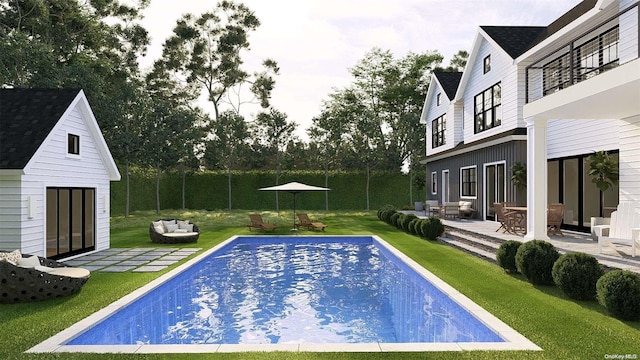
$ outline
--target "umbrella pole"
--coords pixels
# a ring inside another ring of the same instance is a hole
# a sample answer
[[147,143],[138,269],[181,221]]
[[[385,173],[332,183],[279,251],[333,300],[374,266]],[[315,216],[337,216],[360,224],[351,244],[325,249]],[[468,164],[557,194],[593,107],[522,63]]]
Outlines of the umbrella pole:
[[296,197],[296,193],[294,191],[293,196],[293,226],[291,230],[292,231],[297,231],[296,225],[295,223],[296,215],[295,211],[296,207],[296,200],[295,202]]

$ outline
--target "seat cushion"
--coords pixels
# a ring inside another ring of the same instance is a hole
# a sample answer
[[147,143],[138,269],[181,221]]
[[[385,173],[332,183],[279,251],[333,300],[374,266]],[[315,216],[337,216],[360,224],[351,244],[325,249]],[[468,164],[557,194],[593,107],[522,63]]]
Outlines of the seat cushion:
[[71,267],[60,267],[56,268],[53,268],[47,272],[52,275],[54,275],[70,277],[75,278],[83,278],[91,276],[89,270],[81,268]]

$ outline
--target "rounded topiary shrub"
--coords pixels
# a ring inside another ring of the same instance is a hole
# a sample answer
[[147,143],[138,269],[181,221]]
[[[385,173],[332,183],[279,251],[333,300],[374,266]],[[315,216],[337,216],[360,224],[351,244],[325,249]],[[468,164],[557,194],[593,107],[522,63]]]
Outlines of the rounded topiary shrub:
[[562,254],[554,264],[552,270],[552,276],[555,284],[568,296],[573,299],[582,300],[591,300],[596,298],[596,284],[598,280],[605,272],[594,256],[588,254],[577,252]]
[[633,272],[625,270],[614,270],[605,274],[598,280],[596,285],[598,302],[604,306],[609,314],[621,320],[636,321],[640,321],[640,276]]
[[437,240],[437,237],[442,235],[445,229],[443,224],[442,224],[441,220],[435,217],[430,217],[422,223],[421,229],[422,231],[422,237],[433,241]]
[[390,218],[390,224],[396,227],[399,227],[399,220],[400,218],[403,214],[399,212],[395,212]]
[[390,210],[385,210],[382,215],[384,221],[387,223],[391,224],[392,222],[391,217],[398,212],[394,209],[388,209]]
[[419,237],[419,230],[417,227],[417,226],[420,222],[422,220],[416,217],[409,222],[409,227],[408,225],[409,230],[409,234],[410,233],[414,235],[418,235]]
[[515,257],[518,249],[522,244],[522,242],[514,240],[509,240],[502,243],[498,249],[496,254],[496,258],[498,265],[502,267],[506,272],[510,272],[514,273],[518,271],[517,269]]
[[381,221],[385,221],[385,216],[386,212],[393,210],[395,210],[395,207],[392,205],[389,204],[385,205],[377,211],[377,216]]
[[426,218],[421,218],[420,220],[419,218],[415,225],[416,233],[416,235],[422,238],[425,238],[424,234],[424,230],[427,225],[425,224],[428,223],[428,219]]
[[417,216],[413,214],[403,214],[403,215],[400,220],[400,225],[403,230],[410,233],[410,230],[409,225],[412,220],[417,219]]
[[517,270],[525,276],[530,283],[538,285],[553,285],[552,269],[555,262],[559,257],[559,253],[551,243],[541,240],[533,240],[524,243],[519,247],[516,253],[516,264]]

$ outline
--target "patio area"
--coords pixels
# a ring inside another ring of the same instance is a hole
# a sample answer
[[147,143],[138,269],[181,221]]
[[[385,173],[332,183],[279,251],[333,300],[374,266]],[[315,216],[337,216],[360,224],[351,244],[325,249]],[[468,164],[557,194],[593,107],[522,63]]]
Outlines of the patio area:
[[[475,253],[483,257],[495,260],[495,252],[501,243],[507,240],[513,240],[524,241],[524,235],[496,231],[500,226],[500,222],[454,218],[456,219],[440,219],[446,228],[445,234],[440,240],[446,243],[461,248],[466,251]],[[640,256],[631,257],[631,246],[617,245],[613,247],[603,247],[601,255],[597,249],[597,242],[592,239],[590,234],[575,232],[563,229],[564,236],[550,235],[550,242],[563,254],[569,252],[582,252],[595,256],[601,264],[608,267],[629,270],[640,274]],[[424,212],[402,211],[412,213],[421,218],[425,217]]]

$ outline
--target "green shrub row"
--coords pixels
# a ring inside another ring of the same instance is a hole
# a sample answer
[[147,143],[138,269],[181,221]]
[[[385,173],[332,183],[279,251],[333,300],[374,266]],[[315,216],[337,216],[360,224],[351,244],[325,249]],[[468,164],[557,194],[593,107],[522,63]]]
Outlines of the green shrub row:
[[440,219],[435,217],[423,218],[419,218],[415,215],[410,213],[405,214],[397,211],[393,205],[387,205],[378,210],[377,215],[380,220],[388,223],[396,227],[401,230],[428,240],[434,241],[443,234],[445,229]]
[[594,256],[588,254],[577,252],[568,253],[561,256],[551,243],[540,240],[535,240],[524,243],[513,240],[502,243],[497,252],[496,257],[497,263],[507,272],[521,272],[531,284],[542,285],[557,285],[568,297],[578,300],[592,300],[597,299],[605,308],[610,315],[623,320],[640,321],[640,275],[627,270],[614,270],[605,274],[604,269]]
[[[185,207],[191,209],[228,209],[229,189],[227,171],[199,171],[186,173],[184,177],[184,188]],[[276,192],[259,191],[258,188],[276,185],[276,173],[272,171],[249,171],[245,172],[232,172],[231,183],[231,209],[272,210],[276,208]],[[376,209],[385,204],[393,204],[399,208],[409,205],[410,200],[422,201],[425,197],[424,190],[414,186],[411,198],[409,193],[410,183],[409,176],[401,173],[381,172],[372,172],[370,177],[369,202],[371,209]],[[366,173],[334,171],[329,173],[326,187],[331,189],[327,194],[329,210],[363,210],[367,208]],[[156,172],[152,169],[135,168],[130,171],[129,192],[130,211],[156,210]],[[161,173],[159,187],[161,209],[182,209],[183,187],[183,174],[177,170]],[[279,184],[295,181],[317,186],[325,187],[325,174],[321,171],[281,171]],[[124,168],[119,168],[123,179],[111,183],[111,214],[120,215],[125,213],[126,193],[126,176]],[[308,192],[296,195],[296,208],[312,210],[326,210],[325,192]],[[291,209],[293,205],[293,197],[290,193],[278,192],[278,204],[281,209]]]

